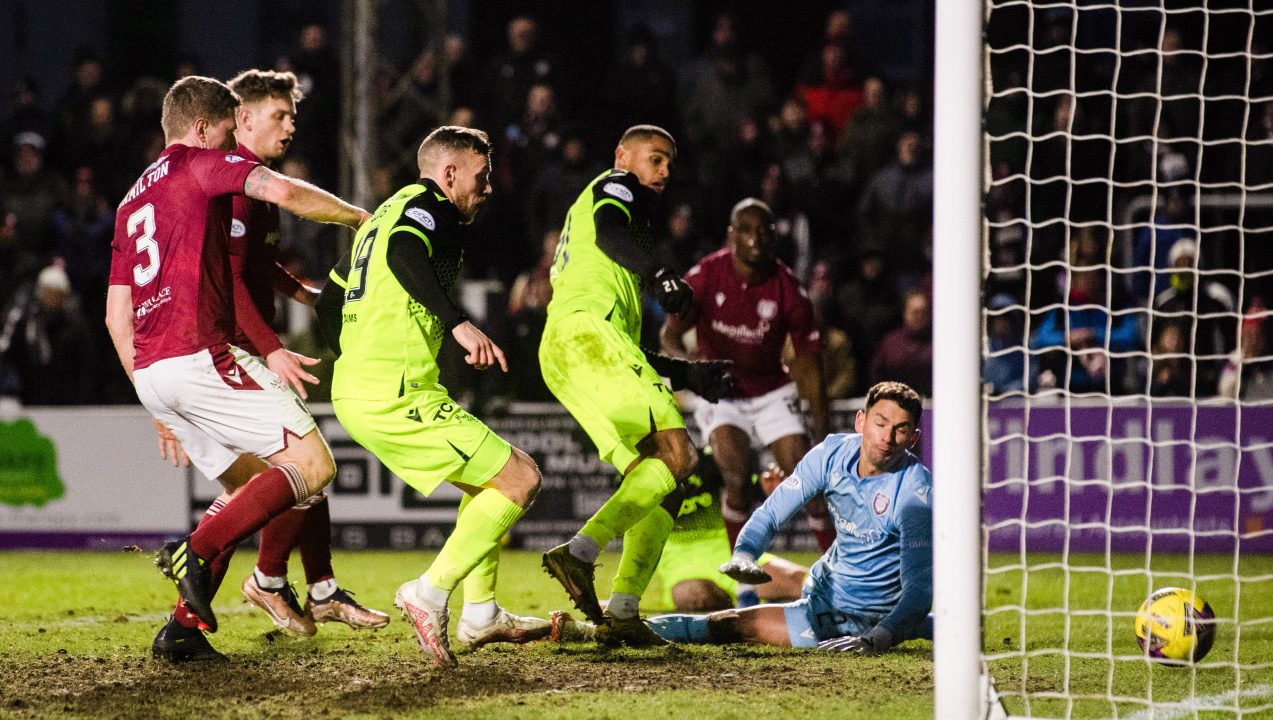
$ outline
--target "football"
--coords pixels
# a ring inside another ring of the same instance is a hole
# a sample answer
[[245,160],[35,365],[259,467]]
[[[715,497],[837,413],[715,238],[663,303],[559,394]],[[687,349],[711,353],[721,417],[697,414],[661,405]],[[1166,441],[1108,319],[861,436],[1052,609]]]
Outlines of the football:
[[1171,587],[1154,591],[1140,606],[1135,622],[1135,631],[1138,644],[1149,658],[1198,662],[1207,654],[1213,644],[1215,632],[1214,614],[1209,604],[1201,597],[1187,589]]

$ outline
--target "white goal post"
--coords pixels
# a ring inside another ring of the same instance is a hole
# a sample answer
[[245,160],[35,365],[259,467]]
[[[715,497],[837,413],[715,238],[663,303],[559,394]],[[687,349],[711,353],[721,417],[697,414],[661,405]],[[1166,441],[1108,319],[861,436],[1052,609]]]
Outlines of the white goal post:
[[[933,398],[935,717],[1232,718],[1273,717],[1273,203],[1273,3],[1260,0],[937,0],[934,123],[934,394]],[[1137,607],[1160,587],[1180,587],[1209,601],[1209,608],[1184,626],[1188,636],[1215,631],[1209,654],[1194,655],[1138,641]]]

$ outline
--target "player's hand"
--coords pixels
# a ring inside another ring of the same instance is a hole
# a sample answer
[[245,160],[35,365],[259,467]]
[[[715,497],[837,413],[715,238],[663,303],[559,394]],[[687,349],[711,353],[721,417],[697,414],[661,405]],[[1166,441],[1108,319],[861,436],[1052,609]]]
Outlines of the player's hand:
[[689,310],[693,304],[693,290],[683,279],[669,268],[662,268],[655,274],[654,285],[655,296],[660,306],[666,313],[679,315]]
[[887,651],[892,645],[892,634],[884,628],[877,626],[861,636],[843,636],[822,641],[818,645],[818,650],[828,652],[851,652],[863,655],[874,655]]
[[775,489],[779,486],[786,477],[782,469],[775,464],[771,464],[759,475],[759,484],[763,492],[766,497],[772,494]]
[[508,373],[508,367],[503,351],[480,330],[468,321],[455,326],[452,330],[453,337],[468,353],[465,357],[465,361],[476,369],[484,371],[498,363],[503,372]]
[[190,467],[190,461],[179,441],[169,428],[157,419],[153,420],[158,437],[159,449],[161,458],[172,463],[173,467]]
[[304,382],[318,385],[319,379],[305,370],[305,366],[317,365],[320,360],[302,355],[283,348],[278,348],[266,356],[267,367],[279,377],[284,383],[293,387],[297,395],[303,399],[307,399],[307,392],[304,386]]
[[752,559],[744,555],[736,555],[718,568],[720,572],[741,583],[756,585],[770,582],[773,578],[766,572]]
[[728,360],[703,360],[690,362],[686,372],[685,381],[685,388],[694,392],[710,403],[716,403],[721,399],[729,396],[733,388],[733,376],[728,372],[733,363]]

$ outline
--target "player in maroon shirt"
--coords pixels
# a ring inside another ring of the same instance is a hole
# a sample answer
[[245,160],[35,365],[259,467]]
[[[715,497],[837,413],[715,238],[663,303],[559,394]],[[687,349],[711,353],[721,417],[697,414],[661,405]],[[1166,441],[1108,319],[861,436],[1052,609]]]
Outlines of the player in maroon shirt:
[[[235,496],[219,512],[209,513],[189,537],[163,546],[157,557],[162,570],[175,581],[195,620],[214,631],[212,563],[225,551],[295,505],[322,491],[335,473],[331,453],[299,398],[253,356],[234,345],[235,319],[229,252],[232,195],[241,194],[282,206],[305,218],[357,227],[368,214],[315,187],[281,175],[233,152],[237,96],[221,82],[193,75],[175,83],[164,98],[162,121],[167,147],[126,194],[117,211],[106,322],[122,364],[134,382],[140,399],[157,421],[170,428],[180,447],[206,476],[217,478]],[[197,627],[187,627],[173,618],[155,639],[154,653],[174,660],[217,657]]]
[[[801,397],[809,404],[814,436],[820,441],[828,432],[828,404],[819,358],[821,339],[810,300],[791,270],[773,254],[774,230],[772,210],[761,201],[750,197],[736,204],[731,213],[726,247],[702,259],[684,277],[694,291],[695,307],[684,316],[668,315],[659,335],[665,353],[682,357],[690,356],[683,337],[691,329],[697,329],[697,356],[703,360],[732,360],[730,371],[735,379],[733,396],[715,403],[702,402],[694,411],[698,426],[710,445],[726,485],[722,513],[732,547],[752,508],[747,485],[752,473],[749,459],[753,438],[771,450],[778,466],[789,476],[812,444],[800,406]],[[824,552],[834,540],[835,533],[828,519],[824,503],[807,507],[811,526]],[[789,377],[782,363],[783,346],[790,337],[794,352]]]
[[[331,524],[326,495],[320,492],[305,503],[274,518],[261,530],[258,561],[253,573],[242,584],[243,596],[264,610],[278,627],[306,637],[317,632],[316,623],[338,621],[356,628],[380,628],[389,622],[388,614],[363,607],[336,583],[331,563]],[[303,382],[318,382],[304,367],[319,361],[287,350],[271,327],[275,314],[274,291],[312,307],[319,294],[290,274],[278,261],[279,206],[242,195],[234,195],[230,237],[230,262],[233,281],[237,330],[234,344],[259,358],[303,399],[308,397]],[[247,70],[227,83],[242,101],[236,113],[237,155],[269,166],[284,157],[295,131],[296,104],[303,96],[294,73]],[[309,588],[303,611],[286,577],[289,555],[294,548],[299,549]]]

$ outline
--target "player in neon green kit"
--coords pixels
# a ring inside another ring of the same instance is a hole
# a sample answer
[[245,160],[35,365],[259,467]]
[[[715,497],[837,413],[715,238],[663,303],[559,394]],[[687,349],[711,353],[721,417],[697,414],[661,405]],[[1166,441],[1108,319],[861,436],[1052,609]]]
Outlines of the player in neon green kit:
[[[490,191],[489,139],[481,130],[449,126],[437,129],[422,142],[417,158],[422,178],[385,201],[357,233],[351,263],[341,263],[333,273],[336,303],[341,311],[337,342],[343,352],[335,364],[332,391],[334,411],[351,436],[415,489],[427,496],[445,479],[466,493],[455,529],[425,574],[400,586],[394,600],[414,628],[423,650],[432,654],[435,666],[450,667],[457,663],[449,648],[447,603],[453,590],[464,579],[466,602],[459,629],[460,638],[473,646],[495,641],[523,642],[548,634],[548,621],[511,615],[494,603],[494,588],[499,539],[530,506],[540,486],[540,473],[528,455],[514,448],[453,401],[440,383],[436,356],[447,332],[467,351],[466,361],[481,371],[496,365],[508,371],[503,352],[456,308],[449,295],[458,278],[463,256],[458,226],[471,222]],[[326,292],[319,311],[330,319],[333,293]]]
[[[569,210],[552,269],[553,295],[539,352],[545,383],[596,443],[601,457],[624,476],[617,491],[569,542],[544,553],[544,569],[563,585],[574,602],[598,628],[597,639],[607,644],[650,645],[664,643],[639,620],[639,599],[654,571],[685,494],[679,487],[693,472],[697,456],[673,397],[659,377],[666,374],[675,388],[687,387],[706,397],[718,397],[728,391],[727,363],[674,360],[644,353],[639,344],[642,286],[650,287],[664,311],[678,314],[692,306],[692,291],[672,269],[658,266],[651,254],[651,207],[665,187],[677,146],[668,132],[655,126],[641,125],[626,130],[615,151],[615,167],[590,182]],[[608,608],[602,614],[593,581],[596,556],[605,545],[622,534],[625,543]]]

